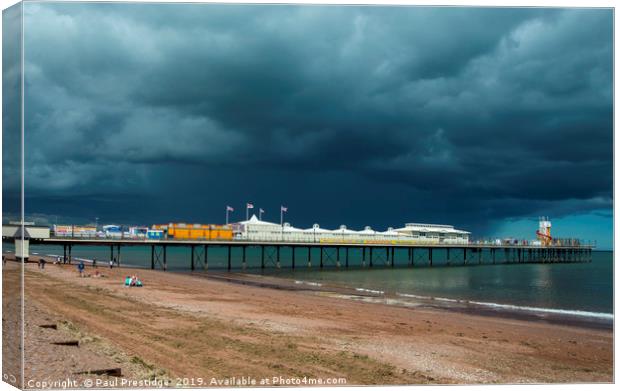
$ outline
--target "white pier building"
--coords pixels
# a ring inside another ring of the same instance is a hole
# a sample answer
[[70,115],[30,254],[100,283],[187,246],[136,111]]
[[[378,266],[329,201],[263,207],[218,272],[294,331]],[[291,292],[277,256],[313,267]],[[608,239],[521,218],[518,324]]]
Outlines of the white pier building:
[[391,227],[382,232],[376,231],[368,226],[359,231],[349,229],[343,224],[337,229],[331,230],[322,228],[316,223],[310,228],[305,229],[294,227],[288,223],[280,224],[259,220],[254,214],[250,219],[236,224],[235,238],[245,240],[256,241],[326,243],[385,243],[436,244],[468,244],[470,232],[456,229],[450,225],[426,224],[411,223],[402,228],[393,229]]

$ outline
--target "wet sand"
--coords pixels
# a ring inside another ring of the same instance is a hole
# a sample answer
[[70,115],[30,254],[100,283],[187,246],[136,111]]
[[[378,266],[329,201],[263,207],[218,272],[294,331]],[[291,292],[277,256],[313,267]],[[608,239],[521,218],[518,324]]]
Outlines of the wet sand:
[[[60,322],[69,322],[75,331],[96,339],[130,363],[140,363],[143,369],[127,367],[128,376],[144,377],[144,370],[151,376],[171,379],[182,377],[206,379],[248,376],[259,379],[280,376],[291,378],[345,378],[348,384],[503,383],[613,382],[613,335],[611,329],[529,319],[441,309],[425,305],[410,308],[339,298],[348,292],[321,289],[275,278],[237,274],[214,274],[210,277],[146,270],[97,268],[106,275],[101,278],[79,278],[74,265],[53,265],[48,263],[43,272],[34,263],[26,266],[26,303]],[[146,285],[142,288],[123,287],[124,276],[137,272]],[[26,369],[26,377],[49,376],[43,366],[34,373],[30,364]],[[8,262],[5,271],[17,271],[17,263]],[[96,345],[85,343],[94,355],[100,353]],[[26,352],[31,341],[27,330]],[[60,375],[63,369],[60,365],[54,375]],[[92,274],[94,269],[88,266],[87,273]]]

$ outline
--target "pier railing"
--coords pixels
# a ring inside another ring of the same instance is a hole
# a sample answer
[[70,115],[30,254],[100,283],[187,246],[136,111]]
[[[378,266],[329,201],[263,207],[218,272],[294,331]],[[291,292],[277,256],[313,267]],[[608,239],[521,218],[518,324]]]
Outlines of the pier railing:
[[373,238],[365,239],[350,239],[330,238],[314,239],[302,238],[294,240],[281,240],[274,238],[258,239],[239,237],[231,239],[185,238],[180,239],[171,237],[157,238],[149,238],[130,235],[107,236],[87,235],[58,235],[50,234],[50,240],[95,242],[106,243],[112,242],[135,243],[213,243],[261,243],[291,245],[300,244],[333,245],[372,245],[442,247],[474,247],[497,248],[512,247],[535,248],[596,248],[596,242],[569,238],[565,239],[556,239],[549,243],[542,243],[531,240],[494,239],[471,240],[466,243],[447,240],[443,241],[412,239],[403,239],[393,240]]
[[140,238],[60,237],[32,240],[32,244],[63,246],[62,261],[72,263],[72,249],[82,246],[107,246],[110,250],[110,264],[121,265],[121,247],[144,246],[151,248],[151,269],[160,268],[167,271],[168,260],[167,249],[183,247],[190,249],[190,269],[194,270],[202,268],[207,269],[210,249],[219,248],[225,250],[227,270],[247,268],[246,256],[249,251],[258,251],[260,255],[260,268],[264,269],[270,265],[279,269],[284,262],[285,266],[294,269],[301,264],[309,268],[318,266],[320,269],[332,267],[339,268],[359,267],[349,262],[351,255],[361,260],[361,267],[430,266],[445,266],[506,263],[556,263],[591,262],[593,245],[572,241],[560,241],[546,245],[524,241],[475,241],[467,243],[438,243],[365,241],[356,243],[347,241],[309,242],[257,241],[239,239],[229,240],[181,240],[172,238],[155,240]]

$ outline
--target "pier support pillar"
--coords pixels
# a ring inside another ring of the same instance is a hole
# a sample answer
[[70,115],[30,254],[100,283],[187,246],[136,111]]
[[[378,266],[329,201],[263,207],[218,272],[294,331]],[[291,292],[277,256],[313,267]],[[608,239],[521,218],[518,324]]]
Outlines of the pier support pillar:
[[349,247],[346,247],[345,250],[345,267],[348,268],[349,266]]
[[432,268],[433,264],[433,253],[432,255],[433,250],[432,248],[428,248],[429,256],[429,264]]
[[312,267],[311,256],[311,248],[309,245],[308,250],[308,260],[307,267],[310,268]]
[[167,247],[165,244],[163,247],[163,268],[165,272],[167,269]]
[[280,250],[281,246],[276,246],[276,268],[279,269],[280,269],[281,265],[280,264]]
[[463,257],[464,263],[466,266],[468,262],[467,257],[467,249],[465,246],[463,249]]
[[191,271],[194,271],[195,269],[195,259],[194,261],[195,253],[195,246],[193,245],[189,247],[191,248]]
[[265,249],[264,245],[261,245],[261,269],[264,269],[265,267]]
[[153,245],[151,245],[151,270],[154,270],[155,268],[155,246]]
[[229,245],[227,247],[227,270],[230,271],[232,266],[231,261],[231,251],[232,247],[233,246]]
[[204,250],[204,268],[206,272],[208,269],[208,245],[205,245]]
[[363,247],[362,250],[362,267],[365,267],[366,265],[366,247]]
[[246,245],[242,246],[242,269],[245,270],[246,270],[247,265],[246,260]]
[[117,247],[117,265],[120,269],[121,265],[121,247],[120,243]]
[[495,264],[496,264],[496,249],[494,248],[491,249],[492,255],[492,263]]
[[69,245],[68,248],[68,263],[71,264],[72,262],[72,245]]
[[291,267],[294,271],[295,267],[295,253],[296,247],[293,246],[291,249],[292,253],[292,262]]
[[369,267],[373,267],[373,249],[375,248],[371,247],[369,249]]
[[320,253],[320,269],[323,269],[323,247],[321,247],[323,246],[319,247]]
[[340,247],[336,247],[336,264],[337,268],[339,268],[341,267],[340,260]]
[[66,264],[67,262],[67,245],[63,245],[63,264]]

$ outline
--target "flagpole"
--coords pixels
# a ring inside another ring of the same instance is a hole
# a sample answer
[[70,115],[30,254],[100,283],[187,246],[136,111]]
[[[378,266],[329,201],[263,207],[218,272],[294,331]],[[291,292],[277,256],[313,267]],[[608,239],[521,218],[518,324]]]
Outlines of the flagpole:
[[226,225],[228,225],[229,219],[229,209],[227,205],[226,210]]
[[249,208],[247,202],[246,204],[246,221],[250,220],[249,219]]

